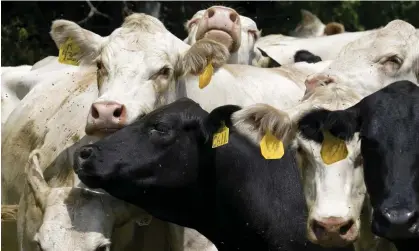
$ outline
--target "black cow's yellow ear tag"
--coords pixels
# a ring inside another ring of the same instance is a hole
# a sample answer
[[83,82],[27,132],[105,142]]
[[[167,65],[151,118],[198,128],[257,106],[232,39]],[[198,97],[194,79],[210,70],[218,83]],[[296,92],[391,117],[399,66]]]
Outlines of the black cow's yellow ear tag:
[[224,124],[226,123],[222,122],[222,126],[220,128],[213,136],[212,148],[214,148],[227,144],[229,140],[229,128]]
[[76,59],[76,55],[80,53],[80,47],[73,41],[71,37],[69,38],[68,38],[66,42],[61,45],[59,49],[59,59],[58,59],[60,63],[73,65],[78,66],[79,64],[78,60]]
[[282,141],[277,139],[274,135],[273,136],[269,130],[264,136],[262,139],[260,143],[260,147],[262,156],[266,159],[280,159],[283,157],[284,153],[284,148],[283,143]]
[[323,134],[324,138],[322,144],[320,152],[321,153],[321,157],[324,163],[329,165],[344,159],[348,156],[348,150],[345,141],[338,138],[334,136],[329,132],[324,130]]
[[211,61],[209,63],[204,70],[204,71],[199,77],[199,88],[202,89],[206,87],[210,82],[213,74],[213,67]]

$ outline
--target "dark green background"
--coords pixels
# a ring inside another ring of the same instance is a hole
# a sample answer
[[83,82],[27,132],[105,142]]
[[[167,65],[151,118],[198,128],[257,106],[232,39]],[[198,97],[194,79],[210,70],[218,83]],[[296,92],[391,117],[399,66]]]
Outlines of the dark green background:
[[[353,31],[376,28],[385,25],[390,21],[397,18],[406,21],[419,28],[419,2],[409,1],[374,2],[368,1],[354,1],[294,2],[290,1],[270,2],[201,2],[160,2],[159,18],[173,34],[182,39],[186,38],[186,33],[183,27],[184,22],[191,17],[197,11],[217,4],[234,8],[242,15],[248,16],[256,21],[258,28],[263,30],[263,35],[278,33],[287,34],[301,20],[300,9],[306,9],[314,13],[325,23],[335,21],[343,23],[347,31]],[[62,18],[77,22],[83,20],[88,14],[90,9],[86,2],[63,2],[46,1],[42,2],[2,2],[2,15],[1,25],[2,33],[1,64],[5,66],[11,65],[32,64],[48,55],[57,55],[58,51],[49,34],[51,22],[56,19]],[[102,35],[107,35],[122,24],[123,16],[123,2],[101,2],[93,1],[93,5],[100,11],[110,16],[112,21],[97,15],[80,26]],[[126,2],[129,8],[137,12],[147,12],[149,5],[144,2]]]

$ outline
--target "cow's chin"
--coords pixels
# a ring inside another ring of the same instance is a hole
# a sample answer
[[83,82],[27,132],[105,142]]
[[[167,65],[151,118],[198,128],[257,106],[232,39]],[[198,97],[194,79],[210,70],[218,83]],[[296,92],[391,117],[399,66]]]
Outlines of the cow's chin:
[[228,48],[230,52],[233,52],[237,50],[239,46],[237,46],[238,42],[228,33],[224,31],[220,30],[210,30],[204,34],[202,38],[207,38],[218,42],[224,45]]

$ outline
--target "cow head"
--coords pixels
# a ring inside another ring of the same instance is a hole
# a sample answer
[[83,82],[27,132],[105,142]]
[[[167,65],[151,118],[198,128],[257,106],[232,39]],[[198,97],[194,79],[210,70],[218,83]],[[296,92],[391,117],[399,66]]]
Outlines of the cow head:
[[232,121],[237,130],[246,136],[257,145],[268,131],[282,141],[286,150],[289,146],[297,150],[297,161],[303,179],[305,196],[309,211],[307,226],[308,237],[311,242],[326,246],[344,246],[356,240],[360,230],[360,215],[365,195],[365,191],[359,145],[356,136],[345,141],[348,154],[338,161],[331,163],[323,160],[321,154],[324,135],[321,127],[323,116],[304,116],[304,113],[315,107],[326,107],[333,110],[349,106],[359,101],[359,97],[355,93],[345,86],[330,85],[320,87],[305,96],[303,102],[289,112],[281,111],[266,104],[257,104],[246,107],[232,115]]
[[416,31],[414,27],[408,23],[401,20],[394,20],[389,23],[383,28],[379,29],[348,44],[342,49],[338,56],[329,67],[322,72],[308,77],[306,81],[308,89],[312,89],[319,85],[333,83],[344,84],[349,86],[358,91],[360,95],[365,96],[393,82],[400,80],[408,80],[418,83],[417,77],[419,73],[419,38],[415,33]]
[[215,41],[203,38],[191,47],[180,40],[170,33],[158,19],[145,14],[132,14],[126,18],[122,26],[114,31],[108,37],[102,37],[84,29],[72,22],[64,20],[55,20],[52,26],[51,34],[58,47],[71,38],[80,48],[79,59],[82,64],[97,64],[97,80],[100,97],[92,104],[87,120],[86,131],[87,135],[105,135],[113,132],[130,123],[139,117],[172,100],[176,98],[176,81],[187,73],[197,74],[202,73],[210,60],[214,68],[220,67],[229,58],[229,53],[226,47]]
[[210,38],[222,43],[228,47],[231,53],[228,63],[239,64],[250,64],[254,54],[253,48],[255,43],[261,35],[261,33],[258,29],[256,24],[252,19],[240,15],[233,9],[221,6],[213,6],[205,10],[200,10],[189,20],[185,24],[185,28],[188,32],[188,36],[184,41],[189,44],[192,45],[203,38]]
[[[213,111],[210,115],[195,102],[186,98],[182,98],[168,105],[156,109],[139,120],[93,144],[84,146],[77,150],[74,156],[75,171],[84,184],[90,187],[100,187],[114,196],[135,204],[144,203],[141,207],[148,211],[152,210],[154,216],[169,219],[173,222],[181,222],[187,226],[192,222],[202,221],[202,212],[207,210],[208,202],[201,196],[205,194],[200,188],[212,177],[206,174],[210,170],[204,170],[207,163],[206,149],[211,149],[210,136],[219,128],[221,119],[214,120],[210,119],[217,111]],[[233,106],[229,114],[239,109]]]
[[34,237],[32,244],[38,246],[36,250],[35,246],[33,250],[47,251],[72,250],[95,251],[109,251],[111,243],[111,235],[114,228],[123,225],[129,221],[135,219],[143,221],[148,221],[152,218],[142,210],[131,205],[118,200],[109,195],[82,188],[66,187],[53,188],[49,186],[43,178],[42,171],[39,165],[38,156],[35,154],[31,154],[27,179],[30,188],[34,195],[36,204],[41,208],[42,214],[41,224]]
[[330,129],[331,133],[343,139],[359,138],[355,134],[359,134],[363,160],[365,180],[366,185],[373,209],[373,218],[372,229],[375,234],[386,238],[392,241],[403,240],[419,237],[419,150],[417,146],[419,142],[419,88],[410,81],[398,81],[366,97],[357,104],[345,110],[334,111],[324,110],[311,112],[308,117],[324,117],[322,126]]

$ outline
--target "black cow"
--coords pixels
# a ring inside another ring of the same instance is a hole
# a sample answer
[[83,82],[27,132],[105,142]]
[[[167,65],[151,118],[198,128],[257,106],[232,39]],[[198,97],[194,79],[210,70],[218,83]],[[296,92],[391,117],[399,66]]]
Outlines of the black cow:
[[372,229],[375,234],[394,242],[399,250],[419,250],[419,87],[411,82],[407,81],[398,81],[366,97],[357,104],[345,110],[337,111],[318,110],[310,112],[300,119],[299,126],[304,136],[317,141],[322,141],[322,135],[321,130],[328,130],[335,136],[345,140],[353,137],[355,133],[359,132],[364,169],[364,175],[367,189],[373,208],[373,220]]
[[[204,235],[216,245],[219,251],[232,250],[252,251],[275,250],[299,251],[304,250],[344,250],[342,249],[326,249],[311,243],[305,237],[307,211],[299,175],[292,152],[287,151],[282,159],[274,160],[265,160],[261,155],[259,148],[237,133],[231,125],[230,115],[241,108],[230,105],[217,108],[208,115],[197,103],[185,98],[151,112],[141,119],[111,135],[93,144],[82,147],[75,154],[75,171],[84,183],[93,188],[102,188],[114,196],[143,208],[157,218],[195,229]],[[228,144],[212,149],[212,135],[221,126],[222,120],[230,128]]]
[[294,56],[294,61],[295,63],[299,62],[316,63],[322,61],[321,57],[318,56],[306,50],[300,50],[296,52]]

